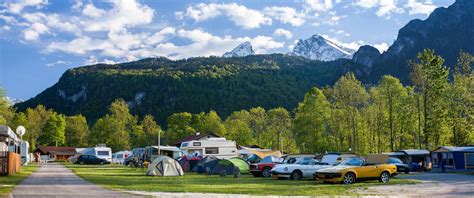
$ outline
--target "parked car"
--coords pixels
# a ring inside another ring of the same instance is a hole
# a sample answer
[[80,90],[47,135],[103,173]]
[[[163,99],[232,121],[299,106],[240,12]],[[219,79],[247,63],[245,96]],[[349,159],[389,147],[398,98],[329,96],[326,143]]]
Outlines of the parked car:
[[381,182],[385,183],[389,182],[391,176],[397,175],[397,169],[395,165],[389,164],[373,164],[368,162],[364,159],[360,158],[349,158],[344,161],[339,164],[339,165],[328,168],[317,170],[314,176],[317,180],[321,180],[326,183],[331,182],[341,182],[345,184],[353,184],[357,181],[372,180],[378,180]]
[[333,166],[337,164],[343,160],[349,157],[356,157],[352,154],[348,154],[330,153],[332,154],[327,154],[323,156],[321,160],[318,160],[311,157],[300,158],[296,163],[292,164],[284,164],[278,165],[271,170],[271,173],[275,176],[279,178],[289,178],[293,180],[299,180],[303,178],[313,178],[316,171],[320,169],[327,168]]
[[75,162],[75,164],[101,164],[101,165],[105,164],[109,164],[110,162],[105,159],[99,158],[97,156],[93,155],[80,155]]
[[265,177],[270,177],[271,175],[270,171],[275,165],[280,164],[284,161],[284,158],[281,158],[273,156],[267,156],[264,158],[258,163],[251,164],[249,168],[250,170],[250,172],[253,176],[258,177],[262,176]]
[[132,155],[132,152],[130,151],[120,151],[118,152],[113,154],[112,157],[112,163],[120,164],[124,164],[125,159]]
[[388,158],[387,162],[388,164],[392,164],[396,166],[397,168],[397,172],[403,172],[407,174],[409,173],[410,169],[409,165],[408,164],[404,164],[400,159],[392,157],[391,157],[389,158]]

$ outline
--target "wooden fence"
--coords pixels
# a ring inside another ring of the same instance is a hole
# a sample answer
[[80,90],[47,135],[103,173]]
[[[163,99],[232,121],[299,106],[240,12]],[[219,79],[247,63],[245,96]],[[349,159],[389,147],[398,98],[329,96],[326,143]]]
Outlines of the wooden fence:
[[0,151],[0,175],[7,176],[15,174],[15,173],[20,171],[21,161],[21,157],[19,154],[12,152],[4,151]]

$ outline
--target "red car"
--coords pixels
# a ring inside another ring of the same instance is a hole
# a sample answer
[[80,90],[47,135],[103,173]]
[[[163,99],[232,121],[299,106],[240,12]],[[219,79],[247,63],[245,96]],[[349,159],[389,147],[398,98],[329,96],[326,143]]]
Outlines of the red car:
[[281,158],[273,156],[268,156],[264,158],[258,163],[252,164],[250,166],[250,172],[253,176],[258,177],[262,176],[265,177],[270,177],[271,175],[270,171],[276,164],[280,164],[283,162],[283,158]]

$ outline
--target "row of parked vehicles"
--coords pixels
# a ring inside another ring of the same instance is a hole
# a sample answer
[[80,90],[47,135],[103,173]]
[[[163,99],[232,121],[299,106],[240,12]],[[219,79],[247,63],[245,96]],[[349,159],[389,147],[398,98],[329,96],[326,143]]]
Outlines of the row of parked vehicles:
[[388,182],[391,177],[397,175],[399,171],[407,174],[409,170],[407,165],[397,158],[391,158],[385,155],[374,155],[367,158],[360,158],[353,154],[328,153],[320,158],[314,155],[289,155],[283,158],[279,158],[274,156],[270,156],[263,158],[259,163],[250,164],[250,173],[257,177],[274,177],[280,179],[286,179],[299,180],[305,178],[311,178],[328,182],[341,182],[347,184],[351,184],[361,180],[366,180],[377,179],[381,182]]

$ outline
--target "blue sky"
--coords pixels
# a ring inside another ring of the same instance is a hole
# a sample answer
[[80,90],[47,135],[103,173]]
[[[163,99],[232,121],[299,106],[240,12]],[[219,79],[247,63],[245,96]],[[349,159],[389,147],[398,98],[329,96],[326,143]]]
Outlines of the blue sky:
[[357,49],[360,45],[369,44],[383,51],[395,40],[399,29],[412,19],[425,19],[436,7],[449,6],[455,0],[300,0],[196,1],[162,0],[103,0],[99,1],[85,0],[29,0],[13,1],[5,0],[0,3],[0,86],[4,88],[10,98],[28,99],[56,83],[63,72],[70,68],[97,63],[113,63],[131,61],[148,57],[165,56],[172,59],[178,59],[199,56],[221,55],[243,42],[250,41],[257,54],[278,52],[283,53],[289,52],[298,39],[307,38],[314,34],[324,35],[347,47]]

